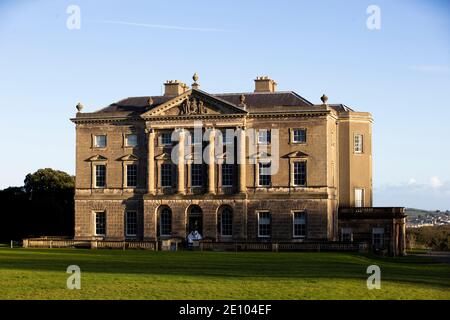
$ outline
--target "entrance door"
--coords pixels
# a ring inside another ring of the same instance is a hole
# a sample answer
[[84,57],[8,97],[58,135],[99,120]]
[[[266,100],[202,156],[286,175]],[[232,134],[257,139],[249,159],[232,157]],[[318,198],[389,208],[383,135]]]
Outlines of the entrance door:
[[199,234],[203,236],[202,223],[202,211],[200,207],[196,206],[192,206],[189,211],[188,215],[188,219],[187,234],[189,234],[193,231],[197,231]]

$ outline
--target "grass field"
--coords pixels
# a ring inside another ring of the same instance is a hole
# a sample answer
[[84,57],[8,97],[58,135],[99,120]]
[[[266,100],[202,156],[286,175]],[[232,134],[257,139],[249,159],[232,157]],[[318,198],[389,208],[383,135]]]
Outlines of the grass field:
[[[346,253],[247,253],[191,252],[163,252],[66,249],[18,249],[0,248],[0,299],[450,299],[450,265],[435,263],[424,257],[383,258]],[[368,290],[366,284],[366,267],[373,264],[379,265],[381,269],[381,290]],[[81,269],[81,290],[66,290],[67,265],[77,264]]]

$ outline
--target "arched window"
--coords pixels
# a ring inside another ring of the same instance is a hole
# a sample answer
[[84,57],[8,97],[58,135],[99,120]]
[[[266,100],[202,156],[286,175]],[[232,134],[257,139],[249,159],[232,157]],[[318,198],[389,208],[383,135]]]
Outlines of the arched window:
[[232,216],[233,214],[231,208],[226,207],[222,209],[220,218],[221,224],[220,231],[222,236],[232,236]]
[[159,219],[159,236],[167,236],[171,235],[171,217],[172,213],[170,208],[166,207],[164,207],[160,210]]

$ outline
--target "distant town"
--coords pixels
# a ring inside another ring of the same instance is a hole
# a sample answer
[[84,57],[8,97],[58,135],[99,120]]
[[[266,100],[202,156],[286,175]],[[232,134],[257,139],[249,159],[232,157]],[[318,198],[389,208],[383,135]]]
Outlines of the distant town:
[[450,210],[443,211],[435,210],[437,211],[418,210],[420,209],[406,208],[407,220],[407,225],[406,223],[407,228],[418,228],[428,226],[433,226],[450,225]]

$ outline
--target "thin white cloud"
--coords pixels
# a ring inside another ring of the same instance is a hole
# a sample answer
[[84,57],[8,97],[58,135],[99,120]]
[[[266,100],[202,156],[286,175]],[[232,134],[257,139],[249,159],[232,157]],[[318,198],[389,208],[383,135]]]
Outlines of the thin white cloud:
[[169,25],[151,24],[131,22],[126,21],[106,20],[90,20],[96,23],[111,24],[115,24],[131,26],[143,27],[147,28],[164,29],[173,30],[188,31],[211,32],[235,32],[235,30],[224,29],[214,28],[192,27],[183,26]]
[[450,72],[450,67],[447,65],[414,65],[407,67],[411,70],[426,73],[439,73],[446,74]]
[[413,185],[417,183],[416,179],[411,177],[408,182],[408,185]]
[[432,188],[437,189],[443,186],[443,184],[439,178],[440,177],[434,176],[433,175],[430,179],[430,184]]

